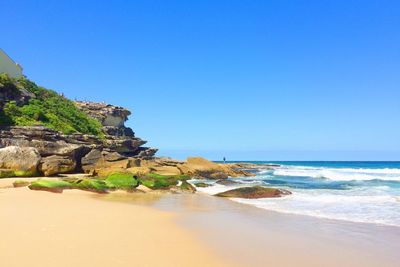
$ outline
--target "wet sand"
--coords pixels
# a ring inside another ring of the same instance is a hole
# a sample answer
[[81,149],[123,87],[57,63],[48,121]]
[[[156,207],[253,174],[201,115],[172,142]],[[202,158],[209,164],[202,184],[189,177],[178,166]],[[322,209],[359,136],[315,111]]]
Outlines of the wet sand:
[[248,266],[273,266],[277,267],[310,266],[326,266],[383,267],[400,266],[400,259],[398,255],[400,248],[400,227],[395,227],[372,224],[353,223],[341,221],[322,219],[306,216],[284,214],[260,209],[228,200],[200,194],[192,195],[168,195],[161,197],[148,196],[139,198],[135,196],[106,196],[106,198],[118,201],[127,201],[136,205],[149,205],[161,210],[172,211],[182,216],[178,217],[177,223],[197,234],[198,238],[207,243],[209,247],[223,257],[229,265]]

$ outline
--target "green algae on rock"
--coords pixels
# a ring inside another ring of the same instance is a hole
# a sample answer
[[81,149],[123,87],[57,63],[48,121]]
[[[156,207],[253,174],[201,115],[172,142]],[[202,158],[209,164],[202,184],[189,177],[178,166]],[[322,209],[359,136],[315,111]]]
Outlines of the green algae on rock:
[[54,180],[38,179],[30,184],[28,187],[32,190],[36,190],[47,191],[55,193],[62,193],[64,189],[71,189],[72,187],[71,183],[65,181],[59,180]]
[[82,178],[84,179],[79,179],[71,184],[73,189],[77,189],[87,191],[98,193],[108,193],[108,191],[112,189],[113,190],[116,188],[112,187],[103,180],[99,179],[87,178]]
[[139,178],[140,183],[147,187],[148,187],[154,190],[155,189],[163,189],[161,190],[169,189],[173,186],[174,186],[178,185],[179,181],[185,181],[189,179],[190,179],[190,177],[185,175],[162,175],[153,173],[149,173],[140,177]]
[[289,191],[275,188],[271,188],[259,186],[255,186],[251,187],[242,187],[230,190],[220,193],[216,194],[215,196],[221,197],[240,198],[246,198],[250,199],[261,198],[270,198],[281,197],[285,195],[289,195],[292,193]]
[[106,184],[107,184],[112,187],[123,190],[132,190],[136,188],[139,184],[138,180],[132,174],[126,173],[116,173],[109,175],[105,180]]

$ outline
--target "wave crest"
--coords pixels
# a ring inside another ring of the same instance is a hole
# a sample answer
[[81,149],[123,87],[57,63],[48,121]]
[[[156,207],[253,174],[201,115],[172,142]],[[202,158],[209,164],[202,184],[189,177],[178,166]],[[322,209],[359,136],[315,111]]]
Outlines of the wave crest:
[[273,171],[273,175],[278,176],[298,176],[302,177],[323,178],[339,181],[364,180],[376,180],[374,179],[383,180],[400,181],[400,169],[393,169],[389,168],[383,169],[369,169],[337,168],[310,167],[300,166],[286,166],[277,169]]

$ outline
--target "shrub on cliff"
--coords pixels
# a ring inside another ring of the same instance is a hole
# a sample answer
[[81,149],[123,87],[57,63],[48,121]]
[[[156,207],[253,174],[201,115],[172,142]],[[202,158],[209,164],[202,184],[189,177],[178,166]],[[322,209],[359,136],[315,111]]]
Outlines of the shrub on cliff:
[[0,112],[0,125],[7,125],[28,126],[36,124],[42,124],[48,128],[60,131],[66,134],[76,133],[76,132],[101,136],[101,124],[96,120],[87,116],[84,112],[80,111],[76,106],[74,102],[51,90],[38,86],[30,80],[24,78],[13,79],[4,74],[0,74],[0,90],[18,90],[18,88],[23,88],[36,95],[26,104],[19,107],[15,101],[8,101]]

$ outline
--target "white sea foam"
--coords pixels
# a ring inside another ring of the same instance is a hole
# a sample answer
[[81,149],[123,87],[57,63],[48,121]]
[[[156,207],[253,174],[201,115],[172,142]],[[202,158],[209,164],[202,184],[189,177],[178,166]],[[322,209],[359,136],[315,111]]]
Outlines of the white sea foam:
[[284,166],[277,169],[273,171],[273,175],[278,176],[296,176],[318,178],[325,178],[333,180],[341,181],[358,180],[375,180],[373,179],[387,180],[400,181],[400,169],[393,169],[389,168],[383,169],[366,169],[344,168],[329,168],[317,167],[295,166]]
[[294,195],[276,199],[233,199],[234,201],[255,206],[263,209],[285,213],[310,216],[322,218],[348,221],[352,222],[373,223],[396,226],[400,226],[400,204],[398,196],[378,195],[371,196],[365,195],[356,195],[358,196],[332,194],[328,192],[324,193],[319,192],[315,194],[311,194],[298,192],[294,192]]
[[[365,187],[361,186],[350,190],[310,189],[300,189],[288,188],[294,194],[280,198],[250,199],[239,199],[233,198],[234,201],[264,209],[279,212],[293,214],[311,216],[320,218],[340,220],[363,223],[374,223],[395,226],[400,226],[400,192],[384,185],[382,186]],[[227,186],[216,184],[212,186],[204,188],[196,188],[201,192],[212,195],[242,186],[248,186],[248,184],[244,184],[237,186]]]
[[[233,186],[225,186],[209,181],[214,185],[204,188],[198,188],[199,191],[212,195],[238,187],[265,184],[266,179],[271,180],[284,181],[281,187],[290,190],[293,194],[282,198],[264,199],[232,199],[235,201],[267,210],[322,218],[365,223],[375,223],[396,226],[400,226],[400,168],[383,168],[379,169],[367,168],[345,168],[298,166],[285,165],[272,170],[260,171],[256,177],[237,179],[241,183]],[[319,180],[323,178],[333,181],[358,181],[349,183],[345,190],[326,180]],[[298,187],[298,183],[305,185],[310,184],[310,187]],[[319,184],[325,186],[317,189]],[[369,182],[376,179],[381,181]],[[272,182],[269,186],[275,186]],[[395,181],[390,183],[386,181]],[[332,188],[328,187],[332,184]]]

